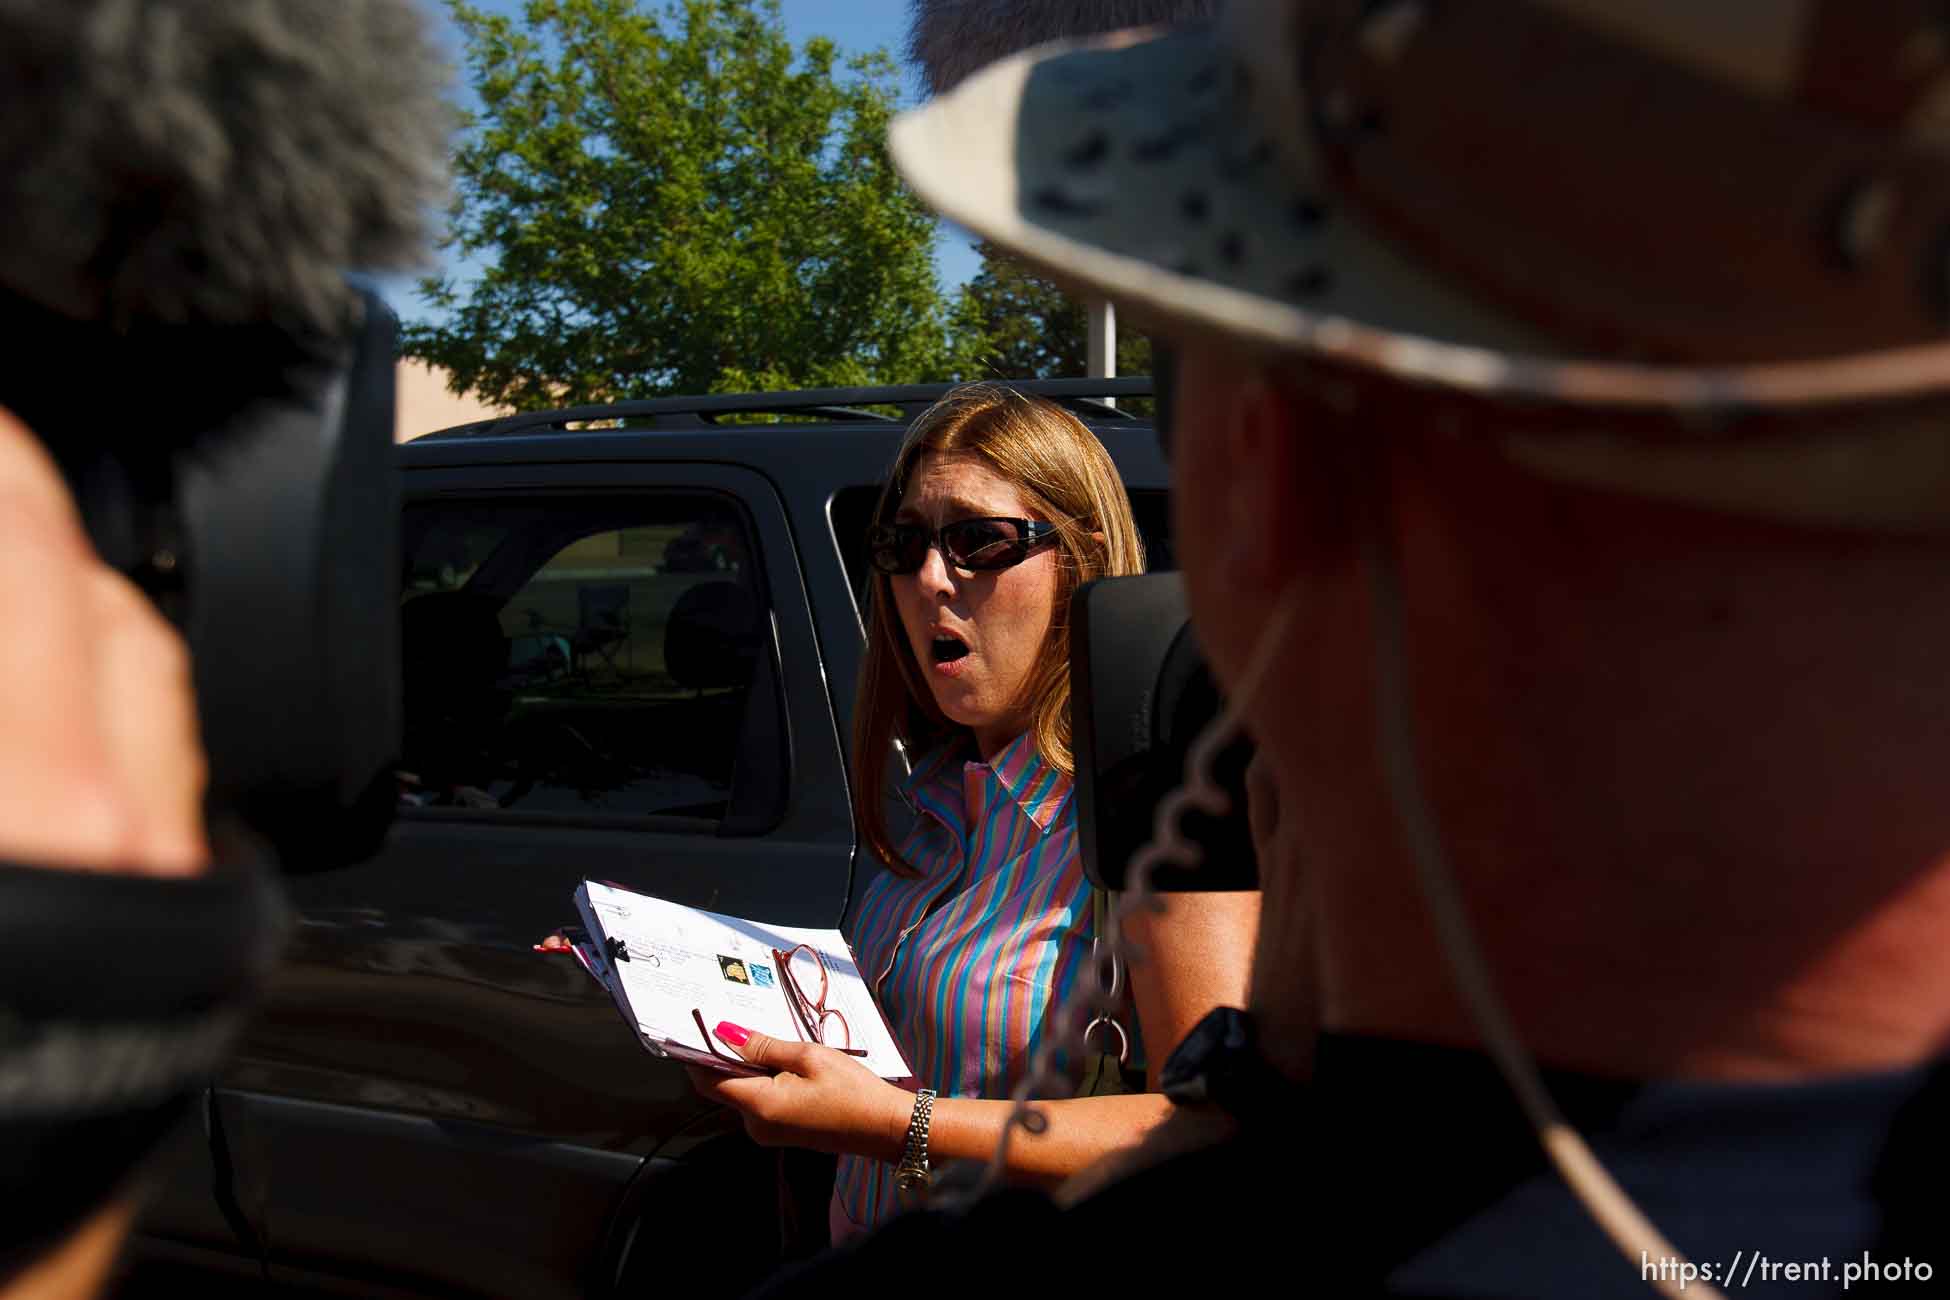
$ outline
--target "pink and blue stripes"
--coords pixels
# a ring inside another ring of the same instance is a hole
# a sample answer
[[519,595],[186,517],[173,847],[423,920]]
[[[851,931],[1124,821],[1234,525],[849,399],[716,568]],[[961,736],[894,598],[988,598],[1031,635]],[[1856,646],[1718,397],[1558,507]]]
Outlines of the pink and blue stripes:
[[[1027,733],[984,764],[964,742],[932,754],[917,766],[902,789],[918,815],[901,848],[920,878],[878,872],[865,886],[849,927],[850,943],[919,1082],[946,1097],[1006,1098],[1027,1071],[1048,1015],[1067,998],[1087,970],[1092,931],[1090,890],[1081,868],[1070,778],[1043,763]],[[835,1191],[835,1228],[872,1227],[899,1208],[889,1163],[842,1156]]]

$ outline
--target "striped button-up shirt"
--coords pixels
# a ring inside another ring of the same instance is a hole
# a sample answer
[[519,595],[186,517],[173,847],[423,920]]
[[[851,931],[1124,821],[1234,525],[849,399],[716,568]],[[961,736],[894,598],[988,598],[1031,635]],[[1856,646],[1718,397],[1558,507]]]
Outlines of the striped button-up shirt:
[[[1087,971],[1093,933],[1090,889],[1081,868],[1070,778],[1043,762],[1027,732],[985,763],[964,740],[922,759],[902,787],[904,798],[917,811],[914,826],[901,843],[902,855],[921,872],[917,879],[882,870],[865,885],[849,926],[850,944],[919,1083],[946,1097],[1005,1099],[1027,1073],[1048,1015],[1065,1001]],[[899,1208],[892,1164],[847,1155],[839,1160],[833,1219],[837,1234],[872,1226]]]

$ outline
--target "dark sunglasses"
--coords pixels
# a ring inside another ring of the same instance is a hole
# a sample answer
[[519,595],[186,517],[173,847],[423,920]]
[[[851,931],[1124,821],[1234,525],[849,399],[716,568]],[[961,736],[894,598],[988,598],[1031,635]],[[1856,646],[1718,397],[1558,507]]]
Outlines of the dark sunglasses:
[[920,569],[930,548],[938,544],[949,564],[969,571],[995,571],[1014,566],[1057,536],[1057,524],[1009,517],[972,517],[944,524],[938,530],[916,523],[875,524],[868,531],[869,554],[874,567],[885,574],[912,574]]

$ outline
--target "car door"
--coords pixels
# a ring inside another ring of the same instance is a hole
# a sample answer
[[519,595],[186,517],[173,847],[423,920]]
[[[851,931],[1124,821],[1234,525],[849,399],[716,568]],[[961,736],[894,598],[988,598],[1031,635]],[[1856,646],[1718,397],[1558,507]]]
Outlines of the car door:
[[[837,925],[845,905],[852,845],[839,745],[798,564],[778,498],[760,475],[725,465],[605,464],[431,468],[409,472],[402,630],[407,724],[398,824],[373,862],[293,880],[298,932],[265,1013],[219,1090],[239,1188],[249,1188],[273,1279],[362,1279],[384,1287],[545,1297],[597,1290],[620,1247],[689,1247],[729,1223],[720,1197],[644,1196],[644,1183],[681,1163],[735,1162],[757,1259],[768,1244],[771,1163],[699,1102],[680,1068],[647,1054],[573,958],[536,952],[534,942],[574,917],[570,894],[584,878],[606,879],[692,905],[793,924]],[[648,1225],[614,1221],[627,1187],[631,1206],[657,1205]]]

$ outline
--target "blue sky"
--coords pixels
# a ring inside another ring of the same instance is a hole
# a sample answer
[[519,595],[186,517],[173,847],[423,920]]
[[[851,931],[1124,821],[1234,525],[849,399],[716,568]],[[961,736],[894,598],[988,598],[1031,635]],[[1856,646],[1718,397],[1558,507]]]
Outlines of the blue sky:
[[[882,47],[901,60],[908,22],[908,0],[781,0],[781,11],[790,37],[796,46],[815,36],[830,36],[844,51],[853,52]],[[975,274],[979,262],[968,236],[944,223],[936,247],[936,263],[945,287],[953,289]],[[388,280],[379,286],[395,310],[408,319],[427,319],[428,312],[412,290],[410,281]],[[444,32],[448,52],[457,58],[461,42],[440,0],[425,0]],[[481,8],[513,16],[522,9],[522,0],[474,0]],[[907,98],[912,103],[920,97],[920,79],[910,70],[904,81]]]

